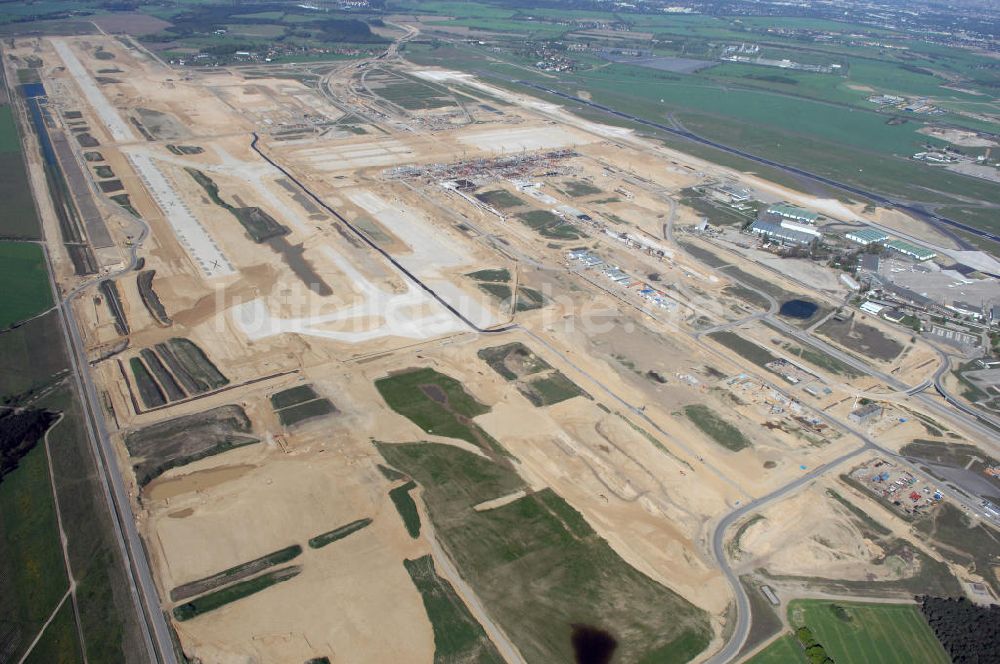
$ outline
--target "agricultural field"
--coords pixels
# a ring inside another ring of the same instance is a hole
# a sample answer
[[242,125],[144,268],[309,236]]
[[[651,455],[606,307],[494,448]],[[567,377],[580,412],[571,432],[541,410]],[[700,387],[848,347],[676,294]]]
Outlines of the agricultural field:
[[20,137],[9,105],[0,103],[0,173],[5,174],[0,180],[0,200],[5,201],[5,211],[0,224],[0,238],[36,239],[40,237],[36,208],[32,198],[22,155]]
[[[4,636],[4,649],[12,648],[12,653],[22,653],[58,604],[69,585],[60,550],[56,518],[44,445],[37,445],[21,461],[16,471],[5,476],[0,484],[0,512],[4,517],[0,527],[0,563],[5,571],[0,600],[4,615],[13,618],[17,626],[14,633]],[[71,648],[79,648],[78,643],[72,643]]]
[[806,625],[834,661],[849,664],[871,662],[875,657],[881,662],[905,664],[920,662],[947,664],[949,659],[917,607],[909,604],[869,604],[848,602],[815,600],[794,600],[789,605],[789,616],[793,625]]
[[41,246],[29,243],[0,242],[0,277],[5,287],[5,295],[0,306],[0,330],[45,311],[53,304],[44,255]]

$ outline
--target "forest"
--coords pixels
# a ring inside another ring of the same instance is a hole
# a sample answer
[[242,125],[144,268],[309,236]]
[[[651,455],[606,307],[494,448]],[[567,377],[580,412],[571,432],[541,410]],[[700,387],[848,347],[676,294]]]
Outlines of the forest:
[[1000,606],[992,604],[987,607],[977,605],[962,597],[957,599],[922,596],[916,598],[921,610],[941,644],[955,664],[980,664],[1000,662]]

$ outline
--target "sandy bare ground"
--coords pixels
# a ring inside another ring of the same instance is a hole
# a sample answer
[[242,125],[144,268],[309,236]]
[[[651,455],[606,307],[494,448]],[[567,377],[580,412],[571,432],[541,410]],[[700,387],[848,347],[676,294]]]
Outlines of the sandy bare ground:
[[[722,513],[859,444],[846,435],[817,446],[775,424],[787,421],[760,367],[691,336],[699,315],[714,325],[748,318],[748,308],[722,292],[730,281],[677,251],[663,236],[668,219],[690,225],[698,215],[672,201],[687,186],[733,173],[635,138],[630,132],[575,118],[563,109],[444,70],[414,71],[429,81],[461,84],[510,104],[493,118],[465,128],[434,126],[430,113],[382,123],[386,133],[348,134],[333,127],[344,112],[298,81],[222,71],[181,76],[108,37],[44,41],[44,57],[67,62],[67,71],[48,70],[57,104],[81,110],[152,233],[141,250],[173,325],[160,328],[145,310],[132,277],[120,279],[135,351],[179,335],[195,341],[231,381],[224,391],[136,415],[127,383],[114,359],[98,363],[94,370],[121,431],[231,403],[244,407],[261,442],[173,469],[142,490],[134,486],[136,511],[163,591],[293,544],[303,545],[300,576],[193,620],[174,623],[186,652],[207,662],[300,661],[323,655],[334,661],[430,661],[434,648],[431,624],[401,561],[441,550],[428,533],[411,540],[386,494],[391,485],[376,469],[380,458],[371,442],[437,441],[476,451],[470,444],[430,435],[386,407],[372,381],[410,366],[432,367],[455,378],[492,411],[475,420],[518,459],[517,470],[532,488],[550,487],[577,509],[625,561],[710,612],[719,634],[730,593],[708,550],[709,534]],[[479,189],[502,189],[524,200],[521,212],[570,205],[666,248],[663,256],[644,254],[586,225],[578,241],[545,238],[515,217],[496,216],[429,181],[390,182],[385,169],[405,164],[436,164],[565,146],[578,152],[523,176],[537,184],[535,197],[510,180],[477,173]],[[769,507],[768,519],[746,533],[745,547],[754,558],[803,575],[831,569],[844,578],[862,578],[875,551],[812,491]],[[481,269],[509,269],[519,285],[543,292],[545,307],[513,315],[520,328],[495,337],[476,334],[250,150],[251,130],[260,133],[262,148],[381,247],[481,326],[509,315],[466,274]],[[477,356],[483,347],[520,340],[588,393],[555,405],[537,408]],[[581,245],[645,283],[655,283],[675,305],[670,314],[642,308],[634,288],[615,287],[597,271],[569,269],[566,251]],[[198,169],[213,179],[227,204],[261,207],[288,229],[283,248],[253,241],[232,215],[217,205],[184,168]],[[280,390],[307,382],[336,405],[337,414],[293,427],[282,426],[268,399]],[[708,405],[747,434],[753,446],[733,453],[693,427],[681,410],[689,404]],[[184,134],[174,142],[202,148],[200,154],[173,154],[162,140],[143,140],[132,127],[140,109],[159,112]],[[769,197],[797,202],[839,219],[860,219],[859,209],[752,180]],[[878,382],[825,379],[833,391],[816,404],[846,417],[853,393],[880,390]],[[930,373],[928,348],[901,338],[907,350],[886,366],[907,381]],[[316,534],[367,516],[372,525],[320,550],[304,546]],[[801,265],[792,276],[822,284],[830,305],[843,295],[832,276]],[[80,310],[92,326],[91,351],[112,340],[108,317]],[[98,45],[115,54],[116,82],[96,83]],[[917,424],[890,426],[888,416],[876,433],[901,445]],[[726,256],[749,272],[797,288],[752,263],[758,254]],[[489,609],[457,582],[459,592],[489,626]],[[738,330],[772,348],[767,331],[749,322]],[[600,193],[572,197],[570,181],[587,182]],[[352,103],[346,78],[333,83],[340,104]],[[734,387],[726,381],[742,372],[754,387]],[[294,141],[279,140],[281,130],[306,127]],[[119,464],[129,474],[131,462],[122,446]]]

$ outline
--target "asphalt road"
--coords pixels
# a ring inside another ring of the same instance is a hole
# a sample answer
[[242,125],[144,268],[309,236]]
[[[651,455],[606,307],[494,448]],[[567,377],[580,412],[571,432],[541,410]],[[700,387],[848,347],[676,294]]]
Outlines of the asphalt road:
[[[99,399],[91,377],[84,344],[72,308],[72,300],[104,278],[111,278],[132,271],[137,263],[137,251],[149,233],[148,226],[140,220],[135,220],[141,230],[131,248],[129,264],[116,272],[96,277],[75,287],[62,298],[55,281],[52,260],[43,234],[42,246],[45,258],[50,286],[59,316],[61,329],[73,371],[73,376],[84,413],[84,422],[92,453],[98,468],[102,491],[114,524],[114,534],[123,558],[130,591],[137,613],[137,620],[149,662],[177,664],[172,637],[165,619],[147,558],[137,530],[129,496],[117,462],[116,452],[110,440]],[[47,191],[32,191],[36,198],[47,197]],[[23,144],[25,154],[34,149],[31,145]]]
[[[172,637],[162,610],[158,593],[136,526],[127,489],[116,460],[116,453],[107,430],[99,399],[90,374],[85,348],[72,308],[72,301],[86,289],[94,285],[100,279],[95,279],[77,286],[59,301],[58,308],[64,338],[72,365],[78,392],[86,415],[85,422],[94,457],[98,465],[104,495],[112,516],[116,539],[123,556],[131,594],[137,609],[139,626],[150,661],[165,664],[177,664]],[[133,270],[136,263],[136,249],[148,232],[145,226],[141,236],[132,249],[132,261],[118,274]],[[47,247],[45,252],[51,279],[52,267]],[[53,291],[58,295],[53,281]]]
[[790,166],[731,147],[702,137],[689,131],[645,119],[572,95],[527,81],[513,79],[511,82],[538,90],[599,110],[608,114],[663,131],[740,157],[862,197],[876,203],[904,211],[935,224],[947,226],[987,239],[1000,242],[1000,235],[971,226],[942,216],[906,201],[899,201],[880,194],[840,182],[796,167]]

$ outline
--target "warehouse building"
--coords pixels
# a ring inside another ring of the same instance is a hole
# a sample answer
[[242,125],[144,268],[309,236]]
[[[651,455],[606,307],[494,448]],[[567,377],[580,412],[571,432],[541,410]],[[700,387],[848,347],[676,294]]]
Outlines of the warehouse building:
[[901,240],[895,239],[885,243],[886,248],[890,250],[915,259],[919,261],[923,261],[930,260],[936,257],[936,253],[929,250],[909,243]]
[[760,220],[756,220],[749,228],[750,232],[778,242],[782,244],[790,244],[802,246],[810,246],[818,239],[815,235],[792,229],[785,228],[781,224],[777,224]]
[[952,304],[945,306],[950,310],[955,312],[963,316],[971,317],[978,320],[982,319],[984,316],[984,312],[982,307],[967,302],[959,301],[953,301]]
[[879,244],[887,241],[889,236],[885,233],[879,230],[872,228],[865,228],[849,232],[845,234],[846,239],[861,245]]
[[878,418],[882,413],[882,407],[876,403],[869,403],[851,412],[848,416],[849,420],[857,424],[862,424]]
[[809,234],[818,238],[822,237],[822,233],[815,228],[806,224],[802,224],[786,220],[781,220],[780,225],[784,228]]
[[814,225],[820,216],[802,208],[784,203],[778,203],[768,207],[767,212],[785,219]]

